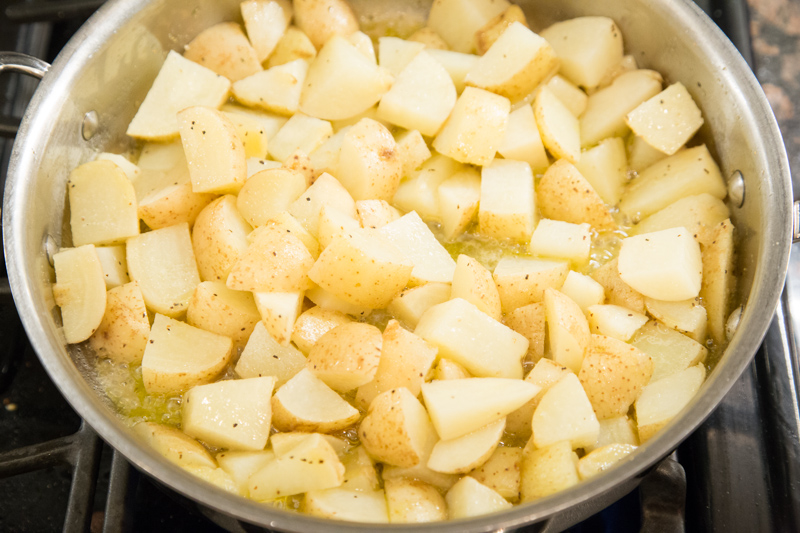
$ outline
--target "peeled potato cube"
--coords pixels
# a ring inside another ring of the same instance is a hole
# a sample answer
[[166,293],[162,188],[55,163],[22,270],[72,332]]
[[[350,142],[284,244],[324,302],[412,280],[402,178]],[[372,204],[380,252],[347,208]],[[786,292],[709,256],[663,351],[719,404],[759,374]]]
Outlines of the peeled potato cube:
[[532,417],[535,410],[547,390],[565,376],[572,372],[568,368],[547,358],[540,358],[525,378],[525,381],[539,387],[539,391],[534,397],[519,408],[508,415],[506,428],[507,432],[511,433],[522,439],[530,439],[532,432]]
[[422,462],[410,468],[406,468],[390,465],[384,465],[382,472],[382,477],[384,481],[392,479],[411,479],[418,480],[433,486],[442,491],[445,491],[454,485],[459,477],[455,475],[438,473],[431,470]]
[[269,436],[271,424],[271,397],[276,378],[270,376],[255,378],[223,381],[194,387],[184,394],[182,405],[182,429],[188,434],[213,446],[235,450],[247,450],[252,451],[263,450]]
[[634,422],[626,415],[600,420],[600,432],[597,441],[594,445],[583,448],[588,453],[599,448],[612,444],[639,446],[639,441]]
[[523,449],[518,447],[498,446],[488,460],[481,466],[469,473],[469,476],[474,478],[482,484],[490,488],[508,500],[514,502],[519,499],[520,485],[520,465]]
[[192,229],[192,242],[199,273],[202,279],[208,281],[226,280],[231,270],[248,248],[247,235],[253,230],[236,208],[237,198],[231,195],[225,195],[213,201],[200,212]]
[[328,311],[338,312],[346,316],[348,315],[358,318],[365,318],[372,312],[371,308],[350,303],[338,297],[319,286],[315,285],[306,292],[306,297],[317,306]]
[[291,339],[300,351],[307,354],[317,341],[321,337],[330,330],[338,326],[352,321],[353,320],[343,313],[322,308],[318,306],[314,306],[301,314],[296,321],[294,327]]
[[627,238],[623,240],[620,250],[618,267],[621,279],[637,291],[648,297],[668,301],[679,301],[696,297],[699,293],[703,276],[702,257],[699,244],[685,228],[679,227]]
[[580,159],[580,130],[578,120],[550,90],[547,86],[543,86],[538,92],[533,104],[534,114],[544,145],[550,153],[558,159],[562,158],[574,164]]
[[126,252],[131,279],[138,282],[148,308],[156,312],[172,317],[177,317],[185,312],[196,286],[201,282],[192,246],[188,224],[184,223],[144,233],[127,241]]
[[415,211],[422,217],[426,219],[436,219],[440,218],[438,190],[441,184],[449,178],[466,169],[467,167],[446,156],[437,153],[424,163],[418,172],[409,179],[402,182],[399,186],[392,202],[399,210],[406,212]]
[[301,95],[300,110],[311,116],[327,120],[339,120],[349,118],[365,111],[377,103],[392,85],[393,77],[390,72],[366,58],[356,47],[341,36],[334,36],[323,45],[318,55],[311,63]]
[[713,340],[720,345],[725,339],[724,327],[729,311],[731,296],[734,292],[735,280],[733,275],[734,263],[734,248],[733,237],[734,227],[729,219],[722,222],[714,228],[711,239],[711,243],[703,249],[702,258],[704,275],[700,294],[706,304],[708,313],[708,329]]
[[455,86],[457,93],[461,94],[466,87],[465,80],[466,76],[478,60],[479,56],[467,53],[463,53],[447,50],[440,50],[427,48],[426,52],[443,66],[450,76]]
[[284,34],[292,18],[293,13],[292,4],[287,0],[246,0],[239,5],[249,40],[257,55],[258,61],[263,63],[271,54]]
[[443,66],[424,51],[420,51],[397,75],[391,88],[381,99],[378,109],[378,116],[382,119],[409,130],[419,130],[423,135],[434,136],[439,131],[455,105],[457,96],[455,86],[450,76]]
[[577,168],[566,160],[560,160],[550,166],[540,181],[536,190],[538,206],[543,216],[550,219],[560,220],[577,224],[588,223],[595,229],[599,231],[616,229],[616,224],[611,214],[601,198],[591,185],[580,173]]
[[521,23],[523,26],[528,27],[527,21],[523,10],[517,5],[511,5],[502,13],[496,16],[485,24],[482,28],[476,32],[476,47],[478,55],[484,55],[490,48],[506,30],[512,24],[516,22]]
[[199,193],[237,193],[246,180],[246,156],[243,144],[237,134],[233,124],[223,113],[208,107],[191,107],[178,112],[181,139],[188,162],[193,191]]
[[377,327],[367,324],[355,322],[349,322],[332,329],[319,338],[309,352],[306,366],[314,375],[335,391],[345,393],[372,381],[377,371],[381,355],[382,335]]
[[485,463],[496,449],[502,437],[505,426],[505,417],[500,419],[468,434],[448,440],[439,440],[433,448],[427,463],[428,468],[438,472],[458,474],[467,473]]
[[566,375],[545,392],[534,412],[532,422],[533,441],[537,448],[544,448],[562,441],[568,441],[573,449],[581,448],[592,444],[596,441],[599,431],[599,424],[591,403],[578,377],[571,373]]
[[426,283],[426,284],[410,288],[403,291],[388,304],[387,310],[404,324],[411,328],[415,328],[420,319],[429,308],[449,300],[451,296],[451,285],[444,283]]
[[707,348],[700,343],[676,331],[665,326],[657,321],[651,321],[640,329],[630,343],[649,356],[653,362],[653,372],[651,380],[656,381],[704,361],[708,352]]
[[527,339],[487,315],[475,306],[463,299],[457,298],[429,308],[418,323],[414,333],[439,348],[439,354],[462,365],[473,375],[502,378],[522,378],[522,358],[527,351],[528,345]]
[[486,25],[490,20],[506,11],[511,4],[505,0],[438,0],[432,4],[428,19],[428,26],[441,36],[451,49],[458,52],[469,53],[475,51],[476,41],[476,32]]
[[504,96],[515,102],[530,94],[541,82],[558,69],[559,59],[550,44],[544,39],[519,22],[512,22],[479,60],[466,76],[465,81],[467,85],[478,87]]
[[582,480],[588,479],[601,473],[623,459],[631,453],[636,450],[637,446],[629,444],[618,444],[614,443],[603,447],[597,448],[580,459],[578,463],[578,472]]
[[590,329],[593,334],[605,335],[626,342],[648,321],[647,316],[623,307],[609,304],[610,305],[593,305],[587,308],[586,312],[589,323]]
[[133,432],[140,438],[146,442],[149,447],[153,448],[170,461],[184,468],[200,467],[205,468],[217,468],[217,463],[205,448],[198,442],[181,431],[175,428],[151,422],[140,422],[133,427]]
[[279,431],[309,431],[330,432],[346,428],[356,422],[360,416],[359,412],[330,388],[304,368],[277,390],[272,400],[273,418],[273,424]]
[[431,282],[451,282],[456,266],[451,256],[436,238],[433,233],[416,212],[410,212],[402,217],[382,227],[378,231],[387,241],[398,249],[403,251],[407,260],[413,263],[414,267],[411,273],[410,283],[417,284]]
[[261,318],[254,302],[253,297],[250,293],[228,289],[224,282],[219,281],[213,282],[209,281],[198,284],[189,303],[187,311],[187,323],[201,329],[229,337],[233,340],[235,347],[241,347],[245,345],[254,328]]
[[504,257],[497,264],[492,275],[498,289],[503,311],[508,313],[519,307],[543,301],[546,288],[557,289],[561,287],[569,271],[569,266],[568,262],[520,257]]
[[248,483],[249,477],[268,463],[275,460],[275,454],[270,450],[264,450],[262,451],[227,451],[216,454],[215,458],[220,468],[226,472],[233,480],[239,488],[241,494],[249,496],[249,492]]
[[103,319],[96,331],[89,339],[90,346],[99,356],[108,358],[118,363],[137,363],[141,361],[146,346],[150,328],[145,303],[137,283],[133,282],[110,289],[106,294],[106,307]]
[[247,106],[259,108],[283,115],[292,115],[298,111],[302,89],[308,69],[308,63],[304,60],[298,59],[293,61],[258,72],[237,81],[232,85],[232,92],[236,100]]
[[250,497],[258,501],[263,501],[302,493],[314,490],[320,490],[340,486],[343,480],[344,467],[331,446],[321,435],[316,434],[298,444],[290,454],[281,456],[269,462],[251,476],[248,485]]
[[310,234],[316,236],[318,231],[320,214],[324,205],[331,205],[341,212],[354,218],[356,217],[355,202],[339,181],[329,174],[325,173],[318,177],[306,191],[289,206],[288,210],[303,226]]
[[390,36],[386,36],[378,38],[379,54],[379,65],[390,71],[393,76],[397,76],[414,58],[418,54],[425,49],[425,44]]
[[524,452],[521,464],[521,484],[520,489],[521,501],[526,502],[547,496],[564,490],[578,483],[579,479],[577,468],[579,460],[572,448],[569,441],[560,441],[539,449]]
[[361,227],[366,228],[377,229],[401,217],[402,216],[398,209],[394,207],[384,200],[362,200],[356,202],[356,210]]
[[542,219],[538,223],[530,241],[531,252],[535,255],[569,260],[578,264],[585,263],[589,258],[592,241],[590,224],[578,224],[546,219]]
[[544,299],[551,359],[567,367],[576,373],[580,370],[585,351],[590,342],[590,329],[586,318],[578,305],[562,293],[554,289],[546,289],[544,293]]
[[585,314],[589,306],[603,304],[605,300],[605,290],[602,285],[590,277],[571,270],[567,276],[562,286],[559,290],[579,305],[579,306]]
[[501,239],[508,238],[522,243],[529,240],[537,220],[533,173],[527,162],[498,159],[483,167],[481,174],[481,194],[478,215],[480,232],[486,236]]
[[448,119],[435,138],[433,145],[437,152],[463,163],[482,165],[490,163],[504,138],[510,111],[510,102],[504,97],[473,87],[467,87],[458,99]]
[[294,0],[294,14],[297,25],[305,32],[316,47],[320,48],[335,35],[347,36],[359,30],[358,21],[349,4],[344,0]]
[[387,128],[375,120],[363,118],[346,133],[341,146],[337,174],[339,180],[355,200],[366,200],[370,199],[391,200],[400,182],[402,170],[402,166],[397,149],[396,142]]
[[626,142],[626,149],[628,157],[628,164],[630,169],[638,173],[668,156],[666,154],[654,148],[640,137],[630,134]]
[[270,438],[270,444],[275,455],[279,458],[287,454],[302,443],[317,436],[321,436],[333,449],[337,456],[341,459],[345,458],[350,448],[350,444],[342,438],[320,433],[313,433],[298,431],[289,431],[285,432],[273,433]]
[[683,84],[677,82],[638,106],[626,116],[626,122],[635,135],[639,136],[652,146],[668,155],[672,155],[686,143],[697,131],[703,124],[702,114]]
[[398,154],[402,164],[402,177],[410,176],[415,170],[419,169],[424,162],[431,158],[432,154],[426,142],[421,133],[417,130],[410,130],[396,136]]
[[604,288],[607,299],[607,303],[621,306],[640,313],[645,313],[645,299],[643,295],[632,288],[620,278],[618,266],[618,258],[616,258],[600,267],[591,274],[591,278],[598,283]]
[[235,367],[236,374],[243,378],[249,378],[271,376],[276,379],[275,387],[280,387],[305,367],[306,360],[302,353],[292,346],[281,346],[267,331],[263,323],[258,322],[253,330]]
[[448,507],[449,518],[454,519],[474,517],[497,512],[511,508],[512,504],[506,500],[498,493],[469,476],[463,476],[447,493],[445,497]]
[[270,68],[299,59],[303,59],[309,61],[316,56],[317,51],[314,45],[306,34],[298,28],[290,25],[286,30],[278,42],[273,52],[269,57],[266,66]]
[[619,203],[627,177],[628,166],[624,142],[621,138],[613,137],[602,141],[596,146],[582,153],[580,159],[575,166],[580,173],[590,184],[606,204],[614,206]]
[[89,338],[101,325],[106,309],[107,302],[106,289],[102,268],[93,245],[85,245],[77,248],[65,249],[53,255],[56,280],[53,290],[56,305],[60,306],[64,334],[68,343],[79,343]]
[[324,143],[332,135],[333,131],[330,122],[300,113],[295,113],[270,140],[269,151],[272,158],[279,161],[285,161],[298,151],[308,155]]
[[230,338],[202,330],[160,314],[156,314],[142,361],[142,375],[145,389],[149,394],[181,392],[194,386],[211,382],[224,370],[232,356],[232,342]]
[[548,40],[561,60],[560,73],[578,85],[591,89],[597,87],[608,71],[620,63],[623,56],[623,42],[622,33],[612,19],[604,17],[579,17],[554,24],[540,33],[542,37]]
[[127,260],[125,254],[125,245],[110,246],[95,247],[104,275],[107,290],[129,283],[130,279],[127,270]]
[[308,273],[309,278],[326,290],[349,303],[370,308],[383,308],[402,290],[410,278],[414,265],[382,236],[370,234],[362,230],[333,240],[320,256]]
[[440,358],[439,361],[433,371],[432,375],[432,379],[437,380],[443,380],[464,379],[473,377],[464,367],[459,364],[444,358]]
[[442,521],[447,518],[446,502],[440,493],[434,486],[419,480],[406,478],[394,478],[384,480],[384,487],[388,509],[390,523],[422,523]]
[[237,209],[249,224],[254,227],[263,226],[272,218],[279,213],[285,211],[306,189],[306,182],[304,176],[298,172],[283,168],[264,170],[253,175],[247,180],[238,195],[236,203]]
[[70,224],[74,246],[89,244],[101,245],[122,243],[128,238],[139,234],[136,193],[130,181],[120,167],[109,161],[100,160],[82,164],[71,172],[67,186],[69,195],[70,213]]
[[452,283],[450,299],[461,298],[471,303],[490,317],[499,321],[501,317],[501,308],[500,297],[497,287],[490,271],[473,258],[461,253],[458,257]]
[[523,405],[539,392],[540,387],[518,379],[490,378],[465,378],[467,379],[435,380],[422,385],[422,393],[428,412],[440,438],[447,440],[457,438],[498,420]]
[[220,109],[235,125],[240,122],[242,123],[238,127],[244,131],[252,131],[253,125],[257,125],[259,135],[263,135],[267,142],[272,139],[288,120],[286,117],[240,106],[232,103],[226,103]]
[[345,467],[345,472],[342,487],[347,489],[365,491],[372,491],[377,490],[380,486],[379,477],[373,460],[366,451],[363,446],[357,445],[354,449],[349,451],[342,457],[342,461]]
[[285,346],[289,345],[295,322],[301,311],[304,298],[304,291],[294,291],[290,292],[253,292],[256,307],[268,332],[280,345]]
[[550,165],[536,121],[532,106],[524,105],[509,114],[508,123],[504,139],[498,148],[498,152],[506,159],[527,162],[535,172],[543,171]]
[[680,199],[643,220],[632,228],[632,234],[649,233],[673,227],[684,227],[691,232],[701,246],[706,247],[713,241],[714,228],[730,216],[730,211],[722,200],[707,193],[698,194]]
[[550,79],[547,83],[548,87],[553,93],[576,117],[580,117],[586,107],[588,98],[585,92],[568,80],[562,76],[557,74]]
[[211,70],[185,58],[174,51],[170,51],[160,71],[148,93],[128,127],[127,134],[133,137],[151,140],[167,140],[179,136],[180,126],[177,116],[178,112],[191,106],[207,106],[217,108],[223,104],[227,97],[231,82],[226,78],[215,73]]
[[705,378],[706,372],[702,364],[698,364],[649,384],[645,387],[635,404],[636,417],[640,441],[644,443],[668,423],[689,404],[700,388]]
[[407,389],[400,387],[379,394],[371,403],[366,416],[362,419],[358,431],[359,438],[367,451],[378,461],[401,467],[412,467],[427,459],[437,439],[436,433],[428,415],[422,405]]
[[645,302],[648,313],[666,326],[686,335],[698,342],[705,342],[707,329],[707,312],[700,298],[674,302],[669,302],[647,298]]
[[355,522],[374,523],[388,523],[388,509],[385,495],[383,490],[375,490],[365,491],[342,488],[331,488],[324,490],[315,490],[306,492],[304,500],[304,511],[312,516]]

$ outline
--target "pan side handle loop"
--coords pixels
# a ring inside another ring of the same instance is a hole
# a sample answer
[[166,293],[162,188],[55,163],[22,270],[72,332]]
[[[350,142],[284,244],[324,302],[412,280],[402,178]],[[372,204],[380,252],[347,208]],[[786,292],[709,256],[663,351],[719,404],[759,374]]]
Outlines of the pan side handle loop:
[[0,74],[7,72],[16,72],[26,74],[41,80],[50,68],[50,64],[38,58],[29,55],[16,52],[5,52],[0,52]]

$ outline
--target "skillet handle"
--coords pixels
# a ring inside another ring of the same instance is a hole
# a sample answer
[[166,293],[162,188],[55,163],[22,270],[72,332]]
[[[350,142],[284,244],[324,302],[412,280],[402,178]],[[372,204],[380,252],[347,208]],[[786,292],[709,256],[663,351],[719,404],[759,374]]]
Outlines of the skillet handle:
[[26,74],[41,80],[50,68],[50,64],[40,59],[29,55],[16,52],[0,52],[0,74],[7,72],[16,72]]

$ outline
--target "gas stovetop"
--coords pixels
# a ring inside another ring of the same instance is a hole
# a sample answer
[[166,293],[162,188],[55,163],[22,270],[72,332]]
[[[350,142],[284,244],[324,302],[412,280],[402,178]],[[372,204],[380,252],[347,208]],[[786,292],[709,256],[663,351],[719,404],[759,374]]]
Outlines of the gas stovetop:
[[[793,331],[800,331],[800,324],[793,325],[789,310],[790,301],[800,306],[800,250],[792,256],[788,284],[766,337],[754,360],[707,422],[646,478],[641,488],[569,531],[800,531],[800,409],[798,405],[798,362]],[[13,305],[3,263],[0,267],[0,483],[0,531],[222,531],[218,517],[207,517],[192,503],[132,469],[125,459],[102,442],[69,406],[46,374],[28,343]],[[0,19],[0,49],[22,51],[50,61],[102,0],[32,0],[9,5]],[[746,0],[697,0],[734,42],[752,67],[751,37]],[[36,84],[30,79],[7,75],[0,80],[1,107],[0,137],[11,138]],[[1,174],[3,179],[12,141],[0,138]],[[800,0],[791,0],[800,11]]]

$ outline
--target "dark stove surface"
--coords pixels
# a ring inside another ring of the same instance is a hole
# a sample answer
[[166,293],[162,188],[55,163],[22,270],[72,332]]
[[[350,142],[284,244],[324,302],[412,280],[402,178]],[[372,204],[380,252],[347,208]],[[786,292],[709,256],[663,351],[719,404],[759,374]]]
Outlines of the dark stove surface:
[[[224,530],[180,497],[132,469],[122,457],[100,441],[68,405],[47,376],[24,336],[13,306],[2,261],[0,265],[0,531],[132,531],[215,532]],[[789,305],[790,291],[785,296],[756,359],[708,421],[679,448],[676,455],[686,473],[685,531],[800,531],[800,439],[798,435],[798,375]],[[800,102],[800,0],[696,0],[736,43],[763,83],[784,131],[792,164],[800,161],[800,135],[796,134],[800,113],[795,114],[792,102]],[[61,1],[30,0],[9,5],[0,20],[0,50],[21,49],[50,61],[101,0],[69,0],[65,8]],[[653,530],[647,514],[642,521],[642,504],[653,497],[646,486],[573,528],[572,532],[628,532]],[[1,110],[0,137],[15,126],[36,83],[13,75],[0,78]],[[16,455],[22,447],[44,458],[44,468],[34,468]],[[0,138],[0,171],[3,181],[11,143]],[[793,261],[794,279],[800,280],[800,260]],[[670,510],[680,525],[682,512]]]

